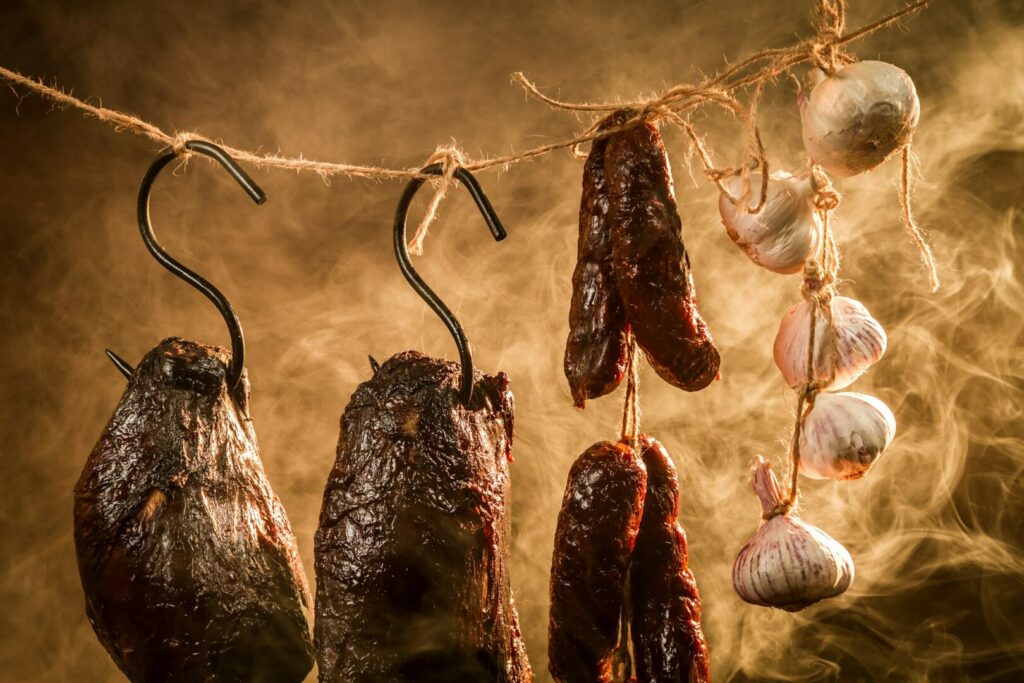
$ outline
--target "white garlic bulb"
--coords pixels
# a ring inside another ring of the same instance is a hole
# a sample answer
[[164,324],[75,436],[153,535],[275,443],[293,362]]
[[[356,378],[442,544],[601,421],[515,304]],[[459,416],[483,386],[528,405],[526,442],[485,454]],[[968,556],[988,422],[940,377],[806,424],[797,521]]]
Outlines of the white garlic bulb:
[[[807,258],[817,250],[822,227],[812,201],[813,192],[809,178],[802,179],[781,171],[769,175],[766,202],[760,213],[751,214],[734,204],[725,194],[721,195],[719,206],[722,219],[729,236],[748,256],[756,264],[780,274],[798,273]],[[734,176],[725,181],[726,188],[734,198],[741,198],[748,187],[741,177]],[[747,202],[752,209],[760,200],[761,173],[752,173],[749,178],[749,187],[753,195]]]
[[913,81],[905,71],[888,63],[877,61],[862,61],[845,66],[829,77],[817,69],[811,72],[816,82],[809,96],[801,93],[799,99],[805,148],[810,159],[838,176],[851,176],[874,168],[896,151],[909,143],[919,119],[920,105]]
[[894,415],[882,401],[869,395],[849,392],[819,394],[802,427],[799,441],[801,474],[816,479],[856,479],[863,476],[891,442],[895,435],[896,427]]
[[[823,389],[837,390],[847,387],[883,356],[888,341],[882,327],[859,301],[848,297],[832,297],[831,302],[833,321],[831,327],[825,315],[819,312],[816,317],[813,380],[824,383]],[[813,303],[805,300],[791,307],[783,317],[774,344],[774,359],[787,384],[798,390],[808,383],[808,358],[809,326]],[[833,362],[835,363],[835,376],[829,384]],[[836,354],[833,361],[832,349],[834,334]]]
[[754,490],[760,500],[765,519],[753,537],[740,551],[733,565],[733,586],[738,595],[748,603],[796,612],[818,601],[839,595],[851,586],[854,575],[854,566],[851,556],[843,546],[822,530],[803,521],[788,511],[768,517],[782,504],[783,495],[769,463],[759,455],[752,466]]

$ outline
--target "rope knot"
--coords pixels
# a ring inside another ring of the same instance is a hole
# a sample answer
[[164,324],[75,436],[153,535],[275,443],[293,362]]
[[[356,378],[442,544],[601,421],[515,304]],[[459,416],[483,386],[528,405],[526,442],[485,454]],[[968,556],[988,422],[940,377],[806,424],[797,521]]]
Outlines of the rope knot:
[[779,503],[762,515],[762,520],[767,521],[775,517],[782,515],[788,515],[793,509],[796,501],[787,499]]
[[825,190],[816,190],[813,200],[816,209],[820,211],[832,211],[836,209],[839,204],[841,198],[838,192],[830,187]]
[[812,163],[810,169],[810,182],[812,190],[814,194],[812,200],[816,209],[822,212],[827,212],[836,209],[841,199],[841,195],[834,187],[829,177],[819,165]]
[[801,286],[801,292],[804,298],[819,305],[826,303],[831,298],[834,281],[834,276],[822,269],[817,259],[810,258],[805,261],[803,269],[803,282]]
[[186,146],[188,142],[195,140],[202,140],[202,137],[193,133],[185,132],[177,132],[173,138],[170,145],[173,152],[179,157],[184,159],[189,157],[192,153]]
[[454,180],[454,175],[457,169],[465,166],[468,162],[466,156],[454,140],[449,144],[439,145],[423,165],[428,166],[440,163],[442,167],[442,173],[440,177],[430,179],[435,188],[435,192],[420,223],[408,245],[409,252],[414,255],[423,255],[423,246],[431,225],[436,219],[438,209]]
[[663,118],[672,118],[677,115],[672,111],[669,105],[660,98],[646,103],[644,107],[638,110],[638,118],[642,121],[656,121]]
[[437,163],[441,163],[444,170],[444,177],[451,177],[457,168],[466,165],[467,159],[463,151],[459,148],[454,140],[450,144],[439,145],[426,161],[425,166]]
[[816,24],[817,34],[810,47],[811,57],[816,66],[829,76],[833,75],[842,65],[851,61],[849,57],[842,53],[842,48],[837,44],[845,27],[845,0],[819,0],[818,13]]

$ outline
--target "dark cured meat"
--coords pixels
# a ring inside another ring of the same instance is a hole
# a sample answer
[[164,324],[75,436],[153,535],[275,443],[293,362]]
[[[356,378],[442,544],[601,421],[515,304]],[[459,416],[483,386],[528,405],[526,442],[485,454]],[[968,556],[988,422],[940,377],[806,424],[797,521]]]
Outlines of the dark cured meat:
[[[582,199],[579,214],[579,232],[577,261],[573,276],[573,293],[569,318],[569,331],[564,360],[564,369],[576,407],[583,408],[587,400],[608,394],[618,386],[623,376],[627,360],[626,329],[625,315],[617,287],[612,259],[611,229],[608,219],[609,205],[604,167],[607,138],[594,140],[584,167]],[[601,131],[620,125],[629,117],[620,111],[602,122]]]
[[621,609],[629,560],[641,519],[646,482],[645,467],[628,446],[620,443],[600,442],[587,449],[572,465],[558,521],[551,573],[549,638],[548,642],[549,668],[555,680],[567,683],[606,683],[612,680],[612,655],[618,640]]
[[689,261],[681,236],[681,221],[677,211],[670,168],[661,137],[653,123],[643,123],[611,136],[605,151],[605,170],[609,194],[613,260],[619,291],[631,329],[654,369],[664,380],[684,390],[695,391],[706,387],[718,374],[720,358],[706,326],[697,309]]
[[336,462],[328,478],[315,545],[317,585],[315,634],[321,682],[382,681],[476,681],[522,683],[532,678],[519,627],[508,574],[509,510],[509,462],[513,437],[513,399],[506,374],[494,377],[476,373],[471,409],[462,406],[458,400],[459,365],[410,351],[393,356],[356,390],[342,417]]
[[663,446],[651,436],[641,435],[640,444],[647,473],[647,487],[642,521],[633,552],[630,573],[631,601],[631,631],[637,680],[641,683],[707,683],[710,679],[708,650],[700,624],[701,602],[694,577],[688,566],[688,553],[685,533],[677,522],[679,495],[675,467]]
[[301,681],[312,666],[313,656],[306,615],[309,603],[308,588],[295,542],[285,512],[264,474],[248,409],[249,385],[244,372],[232,396],[226,389],[227,350],[170,337],[147,354],[134,373],[112,419],[90,455],[75,490],[75,542],[88,616],[100,640],[131,681],[197,681],[278,682]]

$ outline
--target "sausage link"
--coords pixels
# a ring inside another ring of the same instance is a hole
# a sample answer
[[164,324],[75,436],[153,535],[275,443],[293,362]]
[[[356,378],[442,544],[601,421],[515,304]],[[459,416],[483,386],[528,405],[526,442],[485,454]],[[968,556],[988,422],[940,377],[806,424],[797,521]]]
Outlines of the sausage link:
[[[608,394],[619,385],[625,370],[627,351],[625,340],[626,320],[616,283],[612,259],[611,230],[608,220],[609,205],[604,167],[607,138],[594,140],[584,167],[582,199],[579,214],[579,232],[577,261],[573,276],[573,293],[569,319],[569,333],[564,356],[564,369],[576,407],[583,408],[587,400]],[[626,115],[619,113],[611,116],[602,125],[602,129],[621,125]]]
[[616,280],[628,323],[654,369],[666,381],[688,392],[702,389],[717,377],[720,363],[719,354],[697,307],[689,260],[681,235],[681,219],[678,215],[669,163],[662,140],[655,126],[649,121],[610,136],[605,153],[605,171],[609,203],[609,219],[612,230],[612,258]]
[[646,492],[642,521],[632,556],[630,572],[631,607],[631,631],[638,683],[707,683],[710,679],[708,650],[700,623],[701,603],[694,577],[688,566],[687,536],[677,522],[679,495],[675,468],[665,448],[651,436],[640,435],[641,455],[647,474]]
[[549,668],[555,680],[570,683],[590,682],[607,683],[611,681],[612,656],[618,639],[620,615],[629,561],[643,511],[646,476],[642,461],[624,444],[600,442],[587,449],[572,465],[557,525],[551,576],[549,638],[548,644]]

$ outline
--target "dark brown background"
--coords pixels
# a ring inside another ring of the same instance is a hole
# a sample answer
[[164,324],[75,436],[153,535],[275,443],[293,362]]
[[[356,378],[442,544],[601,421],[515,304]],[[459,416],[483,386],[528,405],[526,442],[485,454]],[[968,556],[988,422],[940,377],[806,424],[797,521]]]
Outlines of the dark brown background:
[[[685,138],[666,129],[702,308],[723,353],[723,380],[699,395],[684,394],[643,373],[644,427],[665,441],[680,468],[687,526],[718,681],[1017,680],[1024,661],[1022,352],[1021,197],[1024,42],[1018,2],[946,2],[853,48],[857,56],[899,63],[914,77],[922,97],[917,208],[934,238],[945,287],[931,297],[914,250],[898,222],[894,162],[842,186],[846,199],[837,216],[848,294],[860,298],[889,331],[890,349],[883,361],[853,388],[881,396],[898,415],[898,440],[870,476],[856,483],[804,483],[804,515],[848,546],[857,564],[856,584],[847,595],[794,616],[744,605],[731,591],[731,558],[758,524],[757,504],[747,485],[746,462],[759,451],[781,464],[794,401],[771,362],[770,347],[780,315],[798,296],[798,281],[758,270],[729,242],[717,217],[715,193],[696,168],[690,181]],[[569,100],[630,98],[697,77],[758,47],[779,46],[808,33],[810,2],[331,2],[305,0],[287,3],[5,2],[0,10],[0,63],[133,112],[167,129],[194,130],[240,147],[332,160],[412,167],[453,136],[471,156],[501,153],[564,137],[588,123],[528,100],[508,80],[516,69]],[[135,362],[162,337],[176,335],[225,344],[228,336],[212,307],[148,258],[134,226],[134,195],[157,146],[7,90],[0,92],[0,321],[0,679],[18,682],[119,680],[84,616],[71,536],[71,491],[82,464],[118,399],[124,383],[102,355],[107,345]],[[255,171],[271,201],[256,209],[223,173],[202,161],[160,178],[153,202],[155,227],[170,250],[219,285],[234,302],[247,332],[255,418],[268,474],[289,511],[311,579],[312,543],[324,479],[332,461],[339,415],[356,384],[369,376],[366,358],[413,348],[451,357],[455,350],[442,326],[405,284],[392,260],[389,227],[400,185]],[[481,369],[510,373],[518,406],[515,454],[513,580],[536,678],[546,680],[546,586],[554,521],[569,463],[588,443],[616,435],[619,396],[597,401],[583,413],[573,411],[560,369],[575,240],[580,163],[565,152],[480,177],[511,236],[496,246],[461,189],[444,206],[419,267],[464,321]],[[769,90],[761,114],[773,165],[797,171],[803,164],[792,85],[784,78]],[[742,149],[740,126],[711,109],[696,117],[722,164],[735,163]],[[862,25],[899,5],[871,0],[850,7],[850,24]]]

